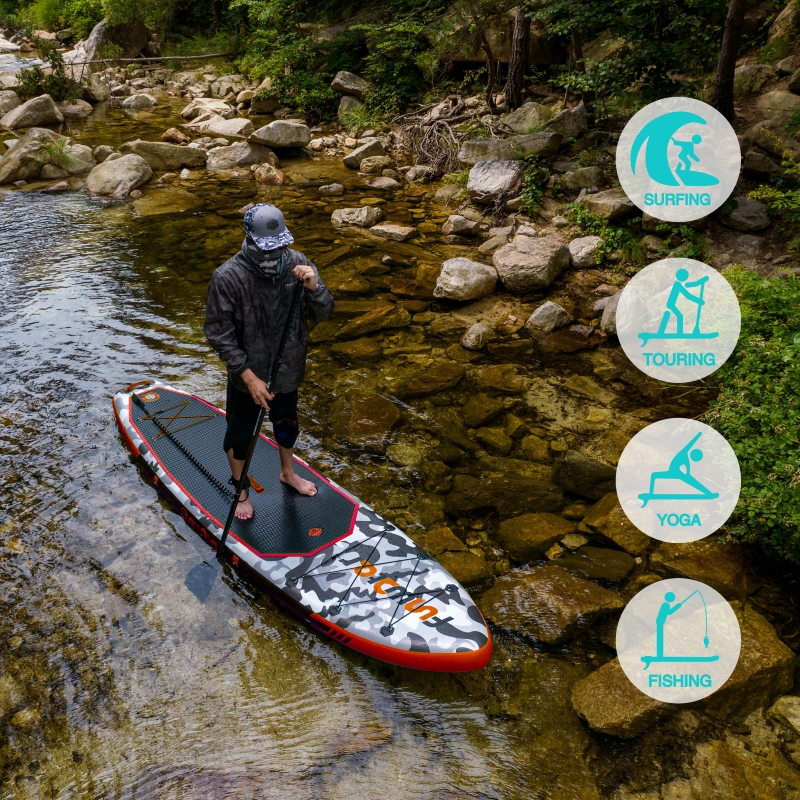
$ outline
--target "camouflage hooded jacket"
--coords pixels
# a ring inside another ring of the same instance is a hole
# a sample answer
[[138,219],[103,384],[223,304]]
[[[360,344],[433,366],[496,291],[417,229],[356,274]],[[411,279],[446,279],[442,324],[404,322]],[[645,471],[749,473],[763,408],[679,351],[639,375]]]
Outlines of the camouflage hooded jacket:
[[313,293],[303,288],[299,308],[293,319],[282,362],[273,391],[282,393],[294,391],[303,381],[308,343],[308,321],[318,322],[328,319],[334,309],[334,302],[329,290],[321,280],[315,266],[302,253],[288,249],[289,264],[281,276],[273,278],[262,277],[240,251],[214,271],[208,291],[205,332],[212,346],[226,366],[229,379],[238,390],[248,391],[240,375],[249,367],[262,381],[267,382],[289,312],[296,282],[291,270],[298,265],[310,265],[317,275],[318,288]]

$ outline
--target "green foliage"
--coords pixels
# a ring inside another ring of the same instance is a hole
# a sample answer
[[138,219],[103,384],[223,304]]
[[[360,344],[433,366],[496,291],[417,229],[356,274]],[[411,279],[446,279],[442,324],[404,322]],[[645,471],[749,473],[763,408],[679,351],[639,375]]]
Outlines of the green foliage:
[[787,249],[795,251],[800,250],[800,163],[795,160],[789,151],[785,151],[783,155],[782,166],[786,175],[776,184],[764,184],[749,194],[750,198],[764,201],[769,205],[771,213],[779,217],[781,230],[791,237]]
[[621,226],[612,225],[607,219],[596,217],[583,205],[576,202],[565,205],[567,217],[572,223],[576,225],[586,234],[599,236],[602,240],[597,249],[595,257],[598,264],[603,263],[613,252],[622,251],[628,264],[628,268],[620,267],[620,271],[637,272],[644,264],[644,251],[640,242],[640,237],[636,236],[632,228],[641,222],[641,218],[637,218]]
[[780,60],[788,56],[791,51],[791,44],[787,38],[777,38],[772,41],[765,44],[758,49],[755,59],[755,63],[760,64],[770,64]]
[[70,169],[75,163],[75,159],[71,152],[71,149],[66,138],[62,137],[56,142],[42,142],[39,146],[40,150],[50,156],[51,162],[54,166],[64,169]]
[[65,64],[61,55],[54,45],[42,42],[42,58],[51,70],[47,73],[38,65],[20,71],[18,75],[19,86],[17,92],[23,99],[28,99],[48,93],[55,101],[74,100],[81,96],[83,90],[81,85],[66,75]]
[[707,255],[707,243],[704,236],[689,225],[671,225],[666,223],[657,226],[657,232],[665,238],[666,245],[664,249],[659,251],[658,255],[664,257],[687,258],[705,262]]
[[727,439],[737,456],[742,476],[740,499],[727,526],[727,533],[730,540],[757,544],[770,554],[800,564],[800,421],[800,280],[790,273],[772,281],[736,265],[724,273],[737,293],[742,314],[742,327],[737,350],[713,377],[720,391],[706,416],[707,421]]
[[385,118],[378,112],[373,109],[365,106],[343,113],[339,117],[341,124],[350,135],[357,138],[366,130],[380,127],[385,124]]
[[728,5],[727,0],[599,0],[587,4],[584,0],[527,0],[533,18],[543,21],[551,35],[561,36],[565,44],[569,44],[572,29],[576,28],[585,45],[603,33],[605,41],[622,40],[622,45],[602,63],[587,63],[585,74],[571,66],[560,71],[557,82],[575,92],[588,92],[600,97],[616,96],[635,85],[643,103],[667,96],[695,94],[699,86],[694,79],[713,67],[718,56],[722,22]]
[[521,210],[528,215],[534,215],[539,209],[546,190],[549,173],[543,162],[537,156],[530,156],[524,159],[525,167],[523,186],[521,193]]
[[441,180],[443,184],[454,184],[466,189],[467,183],[468,183],[470,168],[465,168],[458,171],[445,174]]

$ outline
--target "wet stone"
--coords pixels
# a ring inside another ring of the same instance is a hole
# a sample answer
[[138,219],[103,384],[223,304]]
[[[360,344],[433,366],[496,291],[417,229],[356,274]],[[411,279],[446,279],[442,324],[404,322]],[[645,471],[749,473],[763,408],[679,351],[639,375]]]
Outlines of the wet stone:
[[596,328],[584,325],[572,325],[567,328],[560,329],[548,335],[542,342],[542,347],[547,350],[558,352],[569,353],[598,346],[607,340],[607,334]]
[[348,363],[357,363],[367,361],[373,361],[381,357],[382,352],[382,348],[375,340],[365,338],[355,340],[331,345],[331,352],[337,357]]
[[467,427],[472,428],[477,428],[483,426],[494,418],[503,411],[504,406],[501,399],[489,397],[482,394],[472,394],[462,408],[462,416]]
[[394,387],[394,392],[399,398],[404,399],[423,397],[451,388],[458,384],[465,374],[465,368],[458,364],[443,362],[431,368],[419,372],[409,378],[402,381]]
[[530,460],[544,464],[549,463],[551,459],[549,443],[545,440],[532,434],[524,437],[521,443],[522,452]]
[[467,552],[468,548],[453,532],[449,527],[443,525],[439,525],[430,530],[414,533],[413,538],[429,555],[437,557],[446,552]]
[[800,697],[793,695],[786,695],[778,699],[768,710],[767,715],[770,718],[776,719],[788,728],[800,736]]
[[558,512],[563,505],[563,496],[557,487],[545,479],[529,478],[477,478],[467,475],[455,475],[454,480],[454,488],[446,497],[445,509],[448,514],[457,517],[484,509],[496,509],[501,515],[508,516],[536,511]]
[[482,427],[477,430],[476,434],[476,438],[492,450],[504,455],[509,453],[513,445],[513,440],[500,429]]
[[448,552],[440,553],[437,559],[442,566],[460,583],[466,586],[477,584],[490,579],[495,573],[494,566],[483,557],[470,552]]
[[517,368],[513,365],[509,364],[487,367],[481,370],[477,377],[477,384],[480,389],[487,390],[493,390],[510,394],[517,394],[524,391],[524,384],[523,379],[519,376]]
[[619,547],[634,556],[644,553],[650,545],[652,540],[631,523],[621,507],[616,492],[610,492],[590,508],[582,522],[588,531],[598,533]]
[[554,544],[576,529],[575,523],[564,519],[560,516],[548,513],[529,513],[505,520],[499,524],[497,537],[500,544],[508,555],[517,563],[524,564],[537,558]]
[[557,461],[553,477],[554,482],[565,490],[586,497],[598,500],[614,488],[616,472],[614,468],[576,450],[568,450]]
[[461,341],[461,345],[465,348],[471,350],[480,350],[493,338],[494,334],[493,329],[482,323],[476,323],[468,329]]
[[625,578],[635,565],[634,558],[625,552],[604,548],[585,546],[579,548],[575,553],[566,556],[560,560],[559,565],[582,577],[593,580],[604,580],[616,582]]
[[549,644],[555,644],[571,638],[609,614],[621,611],[625,604],[621,596],[598,585],[575,576],[555,565],[547,565],[501,577],[490,590],[480,596],[479,605],[484,615],[498,627],[532,637]]
[[343,339],[359,337],[378,330],[404,327],[410,324],[411,316],[407,310],[398,306],[389,305],[374,310],[353,319],[340,329],[337,334],[337,338]]
[[383,452],[388,434],[401,417],[397,407],[388,399],[375,394],[360,392],[352,392],[347,396],[336,400],[331,411],[332,427],[335,434],[356,447],[362,447],[372,452]]

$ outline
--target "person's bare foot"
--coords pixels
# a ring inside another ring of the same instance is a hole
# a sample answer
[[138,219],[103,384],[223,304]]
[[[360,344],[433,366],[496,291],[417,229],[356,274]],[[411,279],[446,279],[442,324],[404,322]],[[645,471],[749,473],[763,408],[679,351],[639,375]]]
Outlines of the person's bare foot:
[[249,498],[249,491],[245,488],[241,494],[235,513],[235,518],[242,520],[248,520],[253,517],[254,511],[252,504]]
[[317,486],[312,482],[301,478],[293,471],[289,473],[282,472],[280,476],[281,482],[292,487],[299,493],[306,496],[314,496],[317,492]]

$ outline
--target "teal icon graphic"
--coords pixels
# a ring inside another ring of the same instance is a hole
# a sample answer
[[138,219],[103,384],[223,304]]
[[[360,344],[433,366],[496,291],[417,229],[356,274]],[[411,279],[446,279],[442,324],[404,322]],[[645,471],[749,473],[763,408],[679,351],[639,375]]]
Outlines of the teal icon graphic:
[[[719,493],[712,492],[695,477],[691,475],[691,462],[700,462],[703,457],[703,451],[698,448],[691,449],[704,433],[700,431],[673,457],[667,470],[652,472],[650,478],[650,487],[648,492],[639,494],[643,508],[652,500],[711,500],[720,497]],[[655,487],[657,480],[672,480],[679,481],[694,489],[692,493],[655,493]]]
[[[647,123],[634,139],[630,156],[631,172],[636,176],[636,163],[641,149],[645,147],[645,167],[650,178],[661,185],[678,186],[682,185],[690,187],[715,186],[721,182],[712,174],[693,168],[701,159],[694,148],[704,140],[700,134],[693,134],[689,140],[677,140],[674,135],[684,126],[691,123],[706,125],[708,121],[698,114],[686,111],[672,111],[661,115]],[[678,162],[674,171],[669,162],[669,143],[679,147]]]
[[641,660],[644,664],[645,671],[654,663],[695,663],[714,662],[719,660],[719,655],[698,656],[684,655],[665,655],[665,626],[670,616],[678,611],[693,596],[698,595],[702,602],[705,616],[705,635],[703,639],[704,647],[708,649],[710,642],[708,631],[708,611],[705,599],[700,589],[696,589],[680,602],[671,605],[676,598],[675,592],[667,591],[656,617],[656,656],[647,655],[641,656]]
[[[700,324],[702,311],[705,304],[704,295],[709,276],[705,275],[693,281],[689,281],[690,273],[686,268],[679,268],[675,274],[676,279],[671,289],[661,323],[657,332],[642,332],[638,334],[642,342],[641,346],[645,347],[651,340],[697,340],[712,339],[719,336],[719,331],[702,332]],[[682,297],[697,305],[694,328],[690,331],[684,330],[684,314],[678,306],[678,302]],[[674,330],[668,330],[673,316],[675,324]],[[689,290],[699,288],[698,295],[694,294]]]

